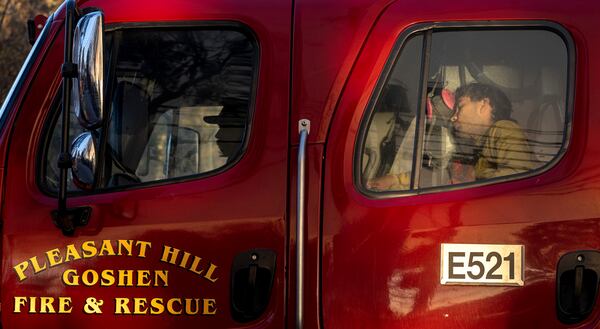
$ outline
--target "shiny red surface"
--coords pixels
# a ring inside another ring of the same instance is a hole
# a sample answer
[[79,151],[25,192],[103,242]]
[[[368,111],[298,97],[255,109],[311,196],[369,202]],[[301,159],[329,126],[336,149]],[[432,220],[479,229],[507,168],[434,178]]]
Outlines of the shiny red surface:
[[[57,37],[46,41],[50,47],[43,58],[39,58],[42,67],[32,70],[31,82],[22,92],[21,99],[9,122],[11,129],[6,129],[2,147],[9,145],[7,162],[4,166],[7,191],[2,212],[3,223],[2,324],[3,328],[79,328],[83,325],[93,328],[115,327],[177,328],[193,327],[216,328],[281,328],[284,324],[285,263],[288,150],[289,58],[291,22],[291,2],[252,1],[189,1],[175,0],[166,5],[164,1],[85,1],[82,5],[103,8],[108,26],[114,23],[176,21],[235,21],[247,25],[256,34],[260,47],[259,76],[254,123],[245,155],[233,168],[215,176],[165,185],[69,198],[69,206],[87,205],[93,209],[90,223],[77,231],[75,237],[65,237],[52,223],[50,211],[56,208],[56,199],[43,194],[36,183],[38,147],[51,102],[59,94],[60,74],[63,52],[63,38],[58,20],[53,28]],[[245,325],[233,321],[230,312],[230,271],[234,256],[253,248],[269,248],[277,253],[277,266],[270,304],[260,319]],[[96,257],[63,263],[18,282],[14,266],[34,256],[44,260],[45,251],[58,248],[64,257],[66,245],[92,241],[107,240],[130,239],[152,242],[147,258],[116,256]],[[68,269],[120,270],[156,269],[169,271],[168,287],[105,287],[67,286],[62,281],[62,273]],[[217,303],[217,315],[114,315],[115,297],[178,298],[215,298]],[[14,296],[72,296],[72,314],[14,314]],[[217,266],[214,284],[192,272],[160,261],[163,245],[168,245],[201,257],[203,264],[213,263]],[[103,314],[83,314],[85,300],[90,297],[104,300]]]
[[[600,249],[600,194],[600,144],[592,125],[600,121],[600,100],[591,96],[599,81],[600,36],[597,32],[600,6],[590,1],[541,1],[514,2],[462,0],[457,1],[295,0],[294,9],[288,1],[193,0],[145,1],[88,0],[79,5],[103,8],[107,24],[140,22],[237,21],[253,30],[259,41],[261,56],[255,115],[248,150],[238,165],[216,176],[180,183],[72,198],[69,204],[92,206],[92,221],[72,238],[65,238],[53,225],[49,214],[56,206],[56,200],[41,193],[35,181],[39,140],[53,98],[57,95],[63,43],[58,20],[44,52],[28,79],[0,140],[3,177],[3,203],[2,326],[6,328],[63,328],[140,327],[267,328],[294,327],[295,270],[296,152],[298,119],[310,119],[312,124],[308,150],[307,246],[305,323],[307,328],[563,328],[555,316],[555,269],[559,257],[570,250]],[[561,162],[546,173],[522,180],[468,189],[380,200],[370,199],[357,192],[352,180],[352,163],[357,131],[369,97],[399,34],[411,25],[424,21],[547,20],[561,24],[572,35],[576,49],[575,105],[570,146]],[[443,286],[439,284],[440,243],[525,244],[525,287]],[[235,254],[257,247],[276,250],[278,258],[276,278],[268,310],[259,320],[243,325],[232,321],[229,308],[229,270]],[[154,247],[147,258],[99,257],[56,266],[19,283],[12,267],[32,256],[42,257],[45,251],[88,240],[133,239],[151,241]],[[217,298],[219,314],[207,317],[173,316],[114,316],[109,307],[104,314],[86,315],[79,311],[88,296],[112,302],[113,297],[188,297],[192,296]],[[67,287],[61,282],[61,273],[67,269],[170,269],[169,288]],[[214,284],[203,281],[185,271],[157,262],[163,244],[186,250],[218,265],[219,280]],[[71,315],[13,314],[13,296],[72,296],[78,310]],[[598,328],[600,313],[597,309],[579,328]]]
[[[323,143],[327,135],[331,118],[337,106],[340,94],[344,88],[349,74],[355,64],[356,58],[362,47],[374,23],[385,7],[394,1],[386,0],[349,0],[345,1],[329,0],[301,0],[295,2],[293,64],[292,122],[296,122],[301,119],[311,119],[312,129],[309,138],[309,142]],[[293,143],[297,144],[298,139],[297,134],[293,131]]]
[[[600,54],[597,15],[600,9],[596,3],[587,2],[531,1],[516,3],[471,1],[435,2],[398,1],[386,8],[375,24],[355,64],[332,119],[331,130],[326,141],[322,234],[322,319],[324,328],[501,328],[568,328],[556,319],[555,282],[557,261],[564,253],[575,250],[600,248],[599,174],[600,159],[597,129],[590,129],[600,121],[599,100],[588,93],[598,85],[600,68],[596,59]],[[353,184],[353,154],[360,120],[377,79],[398,35],[413,23],[437,21],[484,20],[488,19],[533,20],[543,19],[559,23],[569,31],[574,39],[577,55],[574,116],[570,146],[564,158],[551,170],[531,178],[468,189],[376,200],[360,194]],[[525,285],[521,287],[460,286],[440,286],[440,243],[524,244],[525,248]],[[600,315],[597,308],[579,328],[597,328]]]

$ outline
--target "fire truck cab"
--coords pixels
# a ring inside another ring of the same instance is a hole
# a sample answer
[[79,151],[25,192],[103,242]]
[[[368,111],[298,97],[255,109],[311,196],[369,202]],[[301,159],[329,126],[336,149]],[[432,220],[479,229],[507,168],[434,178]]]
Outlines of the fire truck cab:
[[320,0],[171,0],[68,0],[49,17],[0,111],[0,191],[2,224],[1,323],[3,328],[106,328],[187,328],[599,328],[600,236],[600,144],[594,126],[600,119],[593,86],[600,85],[600,5],[592,1],[502,1]]

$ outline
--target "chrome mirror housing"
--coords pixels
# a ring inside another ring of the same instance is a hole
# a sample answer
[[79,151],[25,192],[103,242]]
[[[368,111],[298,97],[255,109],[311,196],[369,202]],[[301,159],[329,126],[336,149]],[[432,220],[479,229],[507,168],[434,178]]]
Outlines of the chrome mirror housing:
[[103,123],[104,82],[103,84],[104,64],[103,55],[104,51],[103,46],[103,16],[101,12],[92,12],[81,17],[75,29],[73,43],[73,55],[72,60],[77,66],[77,80],[73,84],[71,102],[72,107],[78,120],[83,127],[87,129],[93,129],[98,127]]
[[95,184],[95,180],[97,164],[97,139],[93,132],[84,132],[75,138],[71,146],[72,171],[73,183],[79,188],[86,191],[94,189]]

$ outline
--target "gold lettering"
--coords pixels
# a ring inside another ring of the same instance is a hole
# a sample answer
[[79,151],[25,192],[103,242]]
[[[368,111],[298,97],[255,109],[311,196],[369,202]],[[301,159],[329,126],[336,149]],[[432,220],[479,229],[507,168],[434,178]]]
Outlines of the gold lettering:
[[118,270],[106,269],[100,272],[100,273],[92,269],[87,269],[79,276],[77,269],[66,269],[62,275],[62,280],[65,285],[70,286],[77,286],[81,283],[86,286],[93,286],[99,284],[104,287],[116,285],[122,287],[130,287],[137,286],[142,287],[159,286],[168,287],[168,270]]
[[176,263],[177,257],[180,251],[180,250],[171,247],[164,244],[163,249],[163,253],[161,259],[162,262],[170,263],[171,264],[176,265]]
[[43,267],[40,267],[39,262],[38,264],[37,257],[35,256],[31,258],[30,257],[30,261],[33,266],[34,272],[36,274],[46,269],[46,264],[44,263]]
[[203,271],[202,269],[198,269],[198,266],[202,258],[195,256],[194,255],[194,259],[190,268],[188,269],[191,271],[197,274],[201,275]]
[[44,314],[49,313],[56,313],[56,312],[52,304],[54,302],[54,298],[52,297],[40,297],[40,313]]
[[24,272],[28,267],[28,261],[24,261],[24,262],[17,264],[14,268],[14,269],[17,274],[19,278],[19,281],[23,281],[26,277],[26,276],[24,273]]
[[138,270],[137,273],[137,286],[142,286],[147,287],[151,285],[151,281],[149,279],[150,275],[150,271],[148,270]]
[[129,303],[129,299],[127,298],[115,298],[115,314],[131,314],[131,312],[127,304]]
[[112,246],[111,241],[112,240],[103,240],[100,252],[99,251],[98,256],[103,256],[105,255],[104,253],[109,256],[114,256],[116,255]]
[[[97,272],[93,270],[90,269],[83,272],[81,276],[82,282],[83,284],[87,286],[91,286],[95,285],[98,281],[99,277]],[[91,280],[90,278],[91,275]]]
[[217,266],[211,263],[209,269],[204,277],[205,278],[214,283],[215,282],[219,279],[217,278],[212,278],[212,276],[217,267]]
[[118,254],[119,256],[123,255],[123,249],[127,252],[127,256],[132,256],[132,250],[133,240],[118,240]]
[[215,315],[217,312],[216,299],[184,298],[186,299],[177,298],[171,298],[166,301],[166,307],[163,298],[153,298],[149,302],[147,298],[133,298],[133,314],[129,306],[130,300],[129,298],[115,298],[115,314],[126,314],[143,315],[149,313],[153,315],[163,314],[165,310],[172,315],[179,315],[183,314],[188,315],[196,315],[200,314],[205,315]]
[[83,258],[91,258],[97,255],[97,249],[94,241],[85,241],[82,245],[81,247],[83,256]]
[[59,312],[57,313],[63,314],[67,313],[71,313],[72,309],[71,304],[71,297],[59,297]]
[[68,262],[72,260],[77,260],[81,259],[81,257],[78,252],[76,248],[75,249],[74,244],[69,244],[71,245],[67,245],[66,249],[65,262]]
[[214,299],[204,299],[204,306],[203,315],[212,315],[216,314],[217,309],[216,304],[216,300]]
[[101,273],[101,286],[109,286],[114,285],[115,281],[114,275],[114,271],[112,270],[106,269],[108,270],[103,270]]
[[133,285],[133,270],[118,270],[118,286],[123,286],[132,287]]
[[64,270],[62,277],[62,279],[63,283],[69,286],[75,286],[79,285],[79,277],[77,274],[77,270],[73,269],[69,269],[65,271]]
[[167,310],[169,313],[174,315],[178,315],[182,314],[182,312],[181,310],[177,311],[173,308],[173,304],[177,301],[180,307],[182,305],[181,300],[182,299],[176,298],[171,298],[173,299],[169,299],[167,303]]
[[148,313],[147,312],[147,302],[145,298],[134,298],[134,314],[139,315]]
[[187,265],[189,258],[192,255],[189,253],[184,251],[184,253],[181,261],[180,262],[179,266],[183,268],[187,268]]
[[60,256],[60,252],[58,248],[56,248],[46,252],[47,257],[49,261],[50,267],[53,267],[62,263],[62,257]]
[[36,310],[36,297],[30,297],[29,300],[29,313],[37,313]]
[[154,315],[161,314],[164,312],[164,307],[162,298],[152,298],[150,305],[151,303],[150,313]]
[[156,287],[159,286],[159,282],[158,284],[159,278],[162,282],[162,285],[160,286],[167,287],[168,287],[168,271],[166,270],[155,270],[154,286]]
[[[194,315],[198,314],[199,310],[199,299],[192,299],[186,298],[185,301],[185,314],[188,315]],[[195,306],[192,310],[192,303],[196,304],[195,305]]]
[[21,308],[23,305],[24,307],[27,302],[27,297],[21,297],[15,296],[14,299],[14,309],[13,313],[21,313]]
[[[39,312],[41,314],[53,314],[57,313],[55,307],[55,297],[23,297],[15,296],[14,299],[14,313],[21,313],[23,308],[28,304],[29,308],[28,313],[34,314]],[[72,309],[71,304],[71,297],[58,297],[59,313],[65,314],[66,313],[71,313]],[[39,310],[37,307],[37,303],[39,299]]]
[[147,249],[151,248],[151,243],[146,241],[137,241],[135,246],[139,246],[139,250],[138,257],[143,258],[145,258]]

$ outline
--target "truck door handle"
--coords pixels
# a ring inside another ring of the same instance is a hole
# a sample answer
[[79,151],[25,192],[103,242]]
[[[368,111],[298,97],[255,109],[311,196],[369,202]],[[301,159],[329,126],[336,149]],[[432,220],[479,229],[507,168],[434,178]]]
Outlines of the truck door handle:
[[260,317],[267,307],[269,302],[273,283],[276,265],[276,253],[268,249],[254,249],[238,254],[234,259],[232,267],[231,284],[231,304],[232,316],[236,321],[244,323],[254,320]]
[[589,251],[576,251],[565,254],[560,258],[557,269],[556,289],[557,299],[556,303],[557,315],[560,321],[566,324],[573,324],[581,322],[589,316],[593,310],[598,290],[599,277],[600,271],[600,252],[587,250]]
[[300,137],[298,155],[297,192],[297,211],[296,218],[297,222],[296,231],[296,315],[296,329],[303,329],[303,314],[304,292],[304,247],[305,239],[304,235],[305,227],[305,175],[306,147],[307,141],[310,130],[310,121],[306,119],[301,119],[298,124]]

